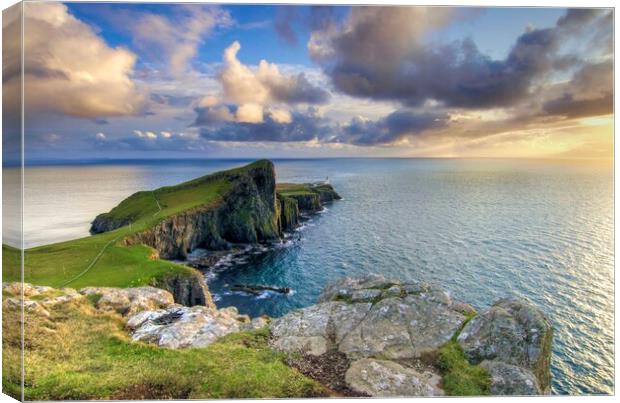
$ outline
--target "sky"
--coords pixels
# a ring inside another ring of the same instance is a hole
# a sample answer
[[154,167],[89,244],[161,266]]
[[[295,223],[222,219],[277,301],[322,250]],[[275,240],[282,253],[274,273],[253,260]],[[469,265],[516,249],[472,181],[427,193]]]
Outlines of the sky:
[[[107,158],[464,157],[610,159],[613,153],[613,13],[610,9],[297,6],[111,3],[28,3],[24,5],[25,145],[27,161]],[[4,70],[4,94],[19,93],[19,67]],[[19,33],[18,19],[3,18],[4,37]]]

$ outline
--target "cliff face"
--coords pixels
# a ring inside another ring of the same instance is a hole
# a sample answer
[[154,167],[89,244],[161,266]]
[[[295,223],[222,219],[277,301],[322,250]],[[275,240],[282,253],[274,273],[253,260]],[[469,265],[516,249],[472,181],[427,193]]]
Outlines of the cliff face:
[[320,211],[325,203],[341,199],[331,185],[327,184],[285,184],[277,185],[277,196],[280,206],[280,226],[282,231],[289,231],[295,228],[299,224],[302,213],[314,213]]
[[166,290],[172,294],[175,303],[187,306],[203,305],[215,309],[215,305],[203,275],[196,270],[191,270],[190,275],[176,275],[158,279],[154,282],[153,286]]
[[216,250],[228,248],[230,243],[255,243],[278,239],[280,235],[279,220],[275,189],[275,172],[272,162],[262,161],[245,168],[226,172],[222,174],[229,185],[229,189],[217,205],[204,205],[170,216],[152,227],[130,236],[125,240],[126,244],[146,244],[158,250],[160,257],[167,259],[184,259],[191,250],[199,247]]

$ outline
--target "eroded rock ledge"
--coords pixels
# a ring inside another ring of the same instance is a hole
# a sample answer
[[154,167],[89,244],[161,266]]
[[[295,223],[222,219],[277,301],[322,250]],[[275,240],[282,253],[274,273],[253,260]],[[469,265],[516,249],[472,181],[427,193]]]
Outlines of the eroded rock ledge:
[[452,300],[447,292],[428,284],[419,282],[401,283],[373,275],[361,278],[346,278],[327,287],[319,299],[318,304],[292,312],[272,322],[270,327],[273,337],[272,345],[275,349],[287,352],[298,352],[314,356],[337,353],[344,354],[350,362],[345,378],[348,387],[361,395],[380,396],[432,396],[443,395],[442,374],[438,367],[428,363],[428,357],[433,357],[447,343],[456,341],[470,365],[479,365],[488,372],[490,394],[548,394],[550,378],[549,366],[551,351],[552,330],[548,320],[538,309],[522,300],[502,300],[480,315],[469,305]]

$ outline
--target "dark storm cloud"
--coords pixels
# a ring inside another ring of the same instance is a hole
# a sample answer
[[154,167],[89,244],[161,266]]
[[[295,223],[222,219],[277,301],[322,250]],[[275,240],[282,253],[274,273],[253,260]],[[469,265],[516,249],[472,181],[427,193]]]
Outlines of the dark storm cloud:
[[418,106],[429,100],[435,100],[447,107],[472,108],[483,108],[511,106],[531,95],[531,88],[554,72],[572,67],[578,63],[579,55],[559,54],[561,45],[567,36],[579,30],[611,31],[612,25],[600,23],[610,11],[600,10],[570,10],[551,28],[530,30],[519,36],[504,60],[494,60],[480,52],[475,43],[468,39],[441,46],[428,46],[411,40],[420,34],[417,24],[428,23],[429,15],[405,15],[410,10],[398,8],[376,8],[372,13],[363,8],[353,8],[347,26],[334,34],[328,30],[314,33],[309,45],[310,53],[323,67],[337,89],[349,95],[380,100],[393,100],[409,106]]
[[[317,139],[324,143],[340,143],[367,146],[390,144],[408,137],[418,135],[428,131],[447,127],[449,118],[445,113],[423,112],[417,112],[410,110],[399,110],[375,121],[361,118],[354,118],[347,124],[341,126],[327,118],[318,115],[314,109],[310,108],[305,112],[293,112],[289,123],[276,122],[268,113],[262,123],[248,123],[220,120],[223,115],[220,111],[207,108],[196,108],[197,116],[195,126],[201,126],[201,136],[207,140],[243,142],[291,142],[306,141]],[[236,109],[232,106],[227,106],[230,116],[234,115]]]
[[225,122],[219,125],[209,125],[201,128],[201,137],[207,140],[222,141],[245,142],[293,142],[313,140],[315,138],[323,138],[329,134],[332,130],[327,121],[317,116],[313,109],[309,109],[307,113],[295,112],[292,113],[292,118],[290,123],[279,123],[272,119],[270,115],[266,116],[264,122],[257,123]]
[[447,127],[448,119],[447,115],[436,113],[418,113],[408,110],[401,110],[392,113],[386,117],[376,121],[364,120],[360,118],[355,118],[347,125],[342,128],[341,132],[333,141],[365,146],[374,145],[389,144],[407,137],[419,134],[429,130]]

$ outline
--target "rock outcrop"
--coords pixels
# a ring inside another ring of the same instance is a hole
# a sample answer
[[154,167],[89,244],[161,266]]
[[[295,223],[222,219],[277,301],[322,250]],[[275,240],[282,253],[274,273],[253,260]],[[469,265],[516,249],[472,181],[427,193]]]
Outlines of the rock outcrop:
[[439,386],[441,379],[438,375],[428,371],[421,371],[401,365],[393,361],[370,359],[366,358],[354,362],[346,372],[345,379],[348,386],[353,390],[361,394],[379,397],[393,397],[398,396],[402,397],[415,396],[443,396],[443,391]]
[[291,231],[299,225],[303,214],[309,214],[321,211],[326,203],[336,200],[340,200],[341,198],[331,185],[326,183],[314,184],[296,184],[285,183],[277,185],[277,197],[279,201],[279,222],[281,231]]
[[[515,390],[515,386],[504,380],[507,373],[521,374],[519,378],[513,375],[512,380],[522,378],[522,393],[529,391],[536,390],[536,394],[547,393],[550,387],[550,366],[552,335],[552,328],[550,323],[542,312],[524,301],[503,299],[499,301],[488,310],[473,319],[467,324],[458,337],[458,341],[469,361],[476,364],[486,361],[486,367],[493,369],[495,387],[502,390],[511,391]],[[529,379],[536,379],[535,385],[529,386]]]
[[215,308],[214,303],[203,274],[195,269],[188,269],[187,273],[178,273],[159,278],[153,281],[153,286],[166,290],[172,294],[176,303],[186,306],[202,305]]
[[131,315],[146,310],[163,308],[175,304],[173,296],[170,292],[154,287],[121,288],[105,287],[87,287],[80,290],[80,294],[93,297],[93,301],[98,309],[115,311],[126,316]]
[[23,304],[21,297],[22,283],[3,283],[4,298],[3,303],[8,309],[20,311],[23,305],[25,311],[30,314],[46,317],[50,317],[50,310],[62,304],[74,302],[89,303],[103,313],[117,313],[127,319],[126,326],[133,340],[157,344],[158,346],[170,348],[196,348],[205,347],[225,335],[242,330],[264,328],[269,322],[269,318],[265,317],[250,318],[246,315],[240,315],[235,307],[217,309],[213,306],[196,305],[191,307],[180,305],[174,302],[172,294],[168,291],[148,286],[131,288],[97,287],[87,287],[77,291],[70,288],[57,289],[23,283],[24,297]]
[[292,312],[274,321],[271,326],[275,348],[285,351],[304,351],[316,356],[334,348],[353,360],[362,358],[407,359],[419,357],[424,353],[435,350],[447,342],[464,323],[467,317],[460,312],[460,304],[455,304],[446,292],[435,288],[425,283],[414,283],[402,284],[386,280],[378,275],[354,279],[346,278],[328,287],[319,298],[319,304]]
[[501,301],[483,314],[467,322],[476,312],[470,305],[452,300],[448,293],[434,286],[421,282],[401,283],[387,280],[380,276],[372,275],[360,278],[345,278],[326,287],[316,305],[294,311],[270,323],[273,347],[278,350],[320,356],[334,352],[345,354],[351,363],[346,375],[346,382],[349,388],[364,395],[387,396],[442,395],[439,367],[423,365],[425,358],[437,353],[441,347],[454,341],[457,336],[466,358],[473,365],[480,365],[488,372],[490,380],[490,392],[496,394],[540,394],[548,391],[551,329],[547,320],[541,312],[523,301]]
[[177,306],[166,309],[150,311],[143,311],[128,318],[127,326],[131,333],[133,340],[154,343],[161,347],[174,348],[200,348],[205,347],[214,342],[221,337],[234,332],[259,328],[267,324],[266,319],[260,317],[252,320],[246,315],[240,315],[235,307],[229,307],[218,310],[203,306],[184,307]]

